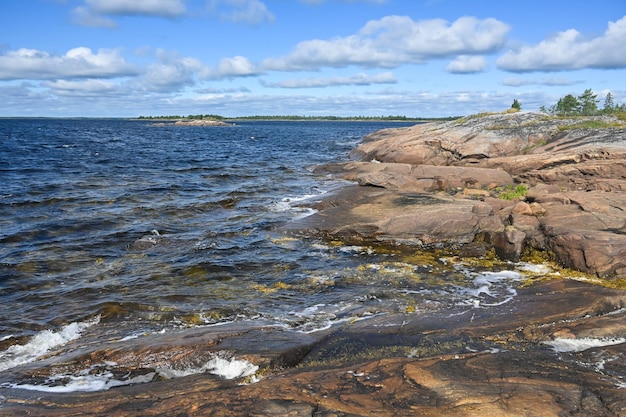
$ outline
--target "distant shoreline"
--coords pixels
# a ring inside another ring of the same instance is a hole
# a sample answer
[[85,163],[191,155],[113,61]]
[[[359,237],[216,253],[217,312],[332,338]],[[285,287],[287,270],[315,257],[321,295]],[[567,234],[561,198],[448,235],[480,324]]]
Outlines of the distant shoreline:
[[420,117],[412,118],[401,116],[389,116],[373,117],[359,116],[351,117],[329,116],[296,116],[284,115],[276,116],[264,115],[262,116],[213,117],[204,117],[206,118],[194,117],[162,116],[151,117],[141,116],[137,118],[130,118],[134,120],[165,121],[211,120],[232,122],[243,121],[353,121],[357,122],[361,121],[366,122],[423,122],[452,121],[460,118],[463,116],[422,118]]
[[[294,121],[331,122],[335,121],[340,122],[399,122],[397,123],[408,122],[423,123],[445,121],[450,121],[462,118],[464,116],[423,118],[414,118],[398,119],[394,118],[340,117],[316,117],[282,116],[278,117],[270,116],[244,116],[239,117],[216,119],[205,119],[210,120],[229,122],[254,121],[278,121],[285,122]],[[69,116],[0,116],[0,120],[29,120],[114,120],[142,121],[153,122],[170,122],[194,120],[197,119],[158,117],[123,117]]]

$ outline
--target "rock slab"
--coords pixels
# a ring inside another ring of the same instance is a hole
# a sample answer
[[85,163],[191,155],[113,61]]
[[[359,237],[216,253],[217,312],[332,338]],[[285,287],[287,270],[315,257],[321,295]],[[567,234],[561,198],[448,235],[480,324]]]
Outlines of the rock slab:
[[[607,279],[626,280],[626,124],[612,117],[562,119],[535,112],[521,112],[472,117],[450,122],[421,124],[406,128],[388,129],[372,133],[351,154],[357,161],[320,167],[315,172],[355,182],[361,191],[350,188],[341,190],[317,206],[322,211],[303,221],[302,225],[289,225],[288,230],[339,239],[404,244],[421,247],[446,247],[459,250],[462,255],[494,249],[500,259],[517,261],[528,248],[543,251],[555,258],[562,266]],[[608,127],[599,129],[577,128],[590,121],[605,123]],[[525,188],[523,194],[511,194],[520,184]],[[500,199],[509,190],[509,201]]]

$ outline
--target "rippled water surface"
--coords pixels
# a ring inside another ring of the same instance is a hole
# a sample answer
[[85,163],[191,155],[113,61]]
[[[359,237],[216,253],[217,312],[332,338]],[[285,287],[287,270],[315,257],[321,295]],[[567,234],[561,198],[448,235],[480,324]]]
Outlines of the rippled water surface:
[[416,312],[445,305],[486,305],[506,302],[515,292],[513,284],[521,278],[520,272],[481,273],[445,263],[425,264],[420,258],[379,248],[351,246],[284,236],[275,230],[281,225],[311,212],[300,203],[316,199],[343,183],[311,174],[312,165],[343,160],[365,134],[386,127],[407,124],[364,122],[245,122],[229,127],[158,127],[144,121],[106,120],[0,119],[0,361],[0,371],[31,359],[14,351],[43,335],[59,335],[59,345],[88,331],[94,339],[122,339],[175,327],[206,325],[258,319],[308,333],[349,320],[358,320],[389,311]]

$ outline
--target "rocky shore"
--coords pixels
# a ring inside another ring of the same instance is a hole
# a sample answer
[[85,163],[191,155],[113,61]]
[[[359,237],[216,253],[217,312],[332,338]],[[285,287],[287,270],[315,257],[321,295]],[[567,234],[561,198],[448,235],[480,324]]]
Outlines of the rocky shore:
[[261,417],[452,416],[613,417],[626,415],[626,292],[561,278],[521,290],[512,302],[491,308],[428,314],[387,315],[352,324],[315,336],[264,326],[203,328],[184,330],[147,341],[138,339],[93,350],[81,349],[55,362],[19,370],[33,380],[54,372],[78,369],[105,361],[116,363],[119,371],[140,378],[159,365],[207,360],[212,352],[228,350],[238,357],[259,365],[258,382],[248,378],[227,379],[207,373],[118,387],[98,392],[46,393],[0,387],[0,416],[248,416]]
[[358,184],[340,191],[320,204],[321,211],[298,226],[308,233],[338,239],[408,245],[420,248],[447,247],[464,256],[482,256],[493,249],[500,259],[517,261],[530,249],[541,251],[565,267],[603,278],[619,281],[626,278],[626,145],[626,124],[613,117],[578,118],[564,119],[538,113],[526,112],[474,116],[452,122],[422,124],[407,128],[383,130],[370,135],[353,151],[354,162],[318,167],[317,173],[337,176]]
[[438,249],[469,260],[493,257],[514,261],[536,252],[546,254],[570,272],[586,274],[579,281],[550,274],[518,289],[511,301],[487,307],[386,314],[308,335],[258,323],[192,328],[149,338],[139,338],[100,347],[81,347],[53,360],[16,369],[11,377],[29,381],[102,363],[115,363],[119,372],[142,380],[162,364],[203,363],[221,351],[259,366],[253,374],[229,379],[206,373],[117,387],[106,391],[68,394],[34,392],[0,386],[0,415],[48,416],[309,416],[313,417],[398,416],[626,416],[626,293],[623,289],[626,277],[626,196],[626,127],[615,119],[601,118],[590,128],[579,119],[555,119],[539,113],[516,113],[470,117],[456,121],[375,132],[353,151],[354,162],[318,167],[317,173],[346,179],[352,183],[315,205],[319,212],[286,227],[283,232],[349,242],[402,246],[411,251]]

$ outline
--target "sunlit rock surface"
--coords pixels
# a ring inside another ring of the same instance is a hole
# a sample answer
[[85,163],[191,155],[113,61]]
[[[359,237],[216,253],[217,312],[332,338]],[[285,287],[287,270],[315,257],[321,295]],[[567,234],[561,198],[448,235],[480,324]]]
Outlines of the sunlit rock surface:
[[[493,248],[502,259],[518,260],[527,248],[547,252],[565,267],[611,279],[626,279],[626,209],[626,124],[610,116],[565,119],[552,117],[541,113],[523,112],[470,117],[445,123],[428,123],[406,128],[388,129],[372,133],[352,153],[358,161],[319,167],[317,173],[337,176],[359,184],[358,189],[344,188],[319,205],[321,212],[290,228],[346,240],[363,240],[420,246],[462,248],[467,244],[481,243],[486,249]],[[508,197],[513,201],[502,201],[503,190],[515,190],[521,183],[528,193]],[[611,126],[601,129],[576,128],[590,121]],[[513,206],[520,200],[528,204],[528,210],[514,211]]]

